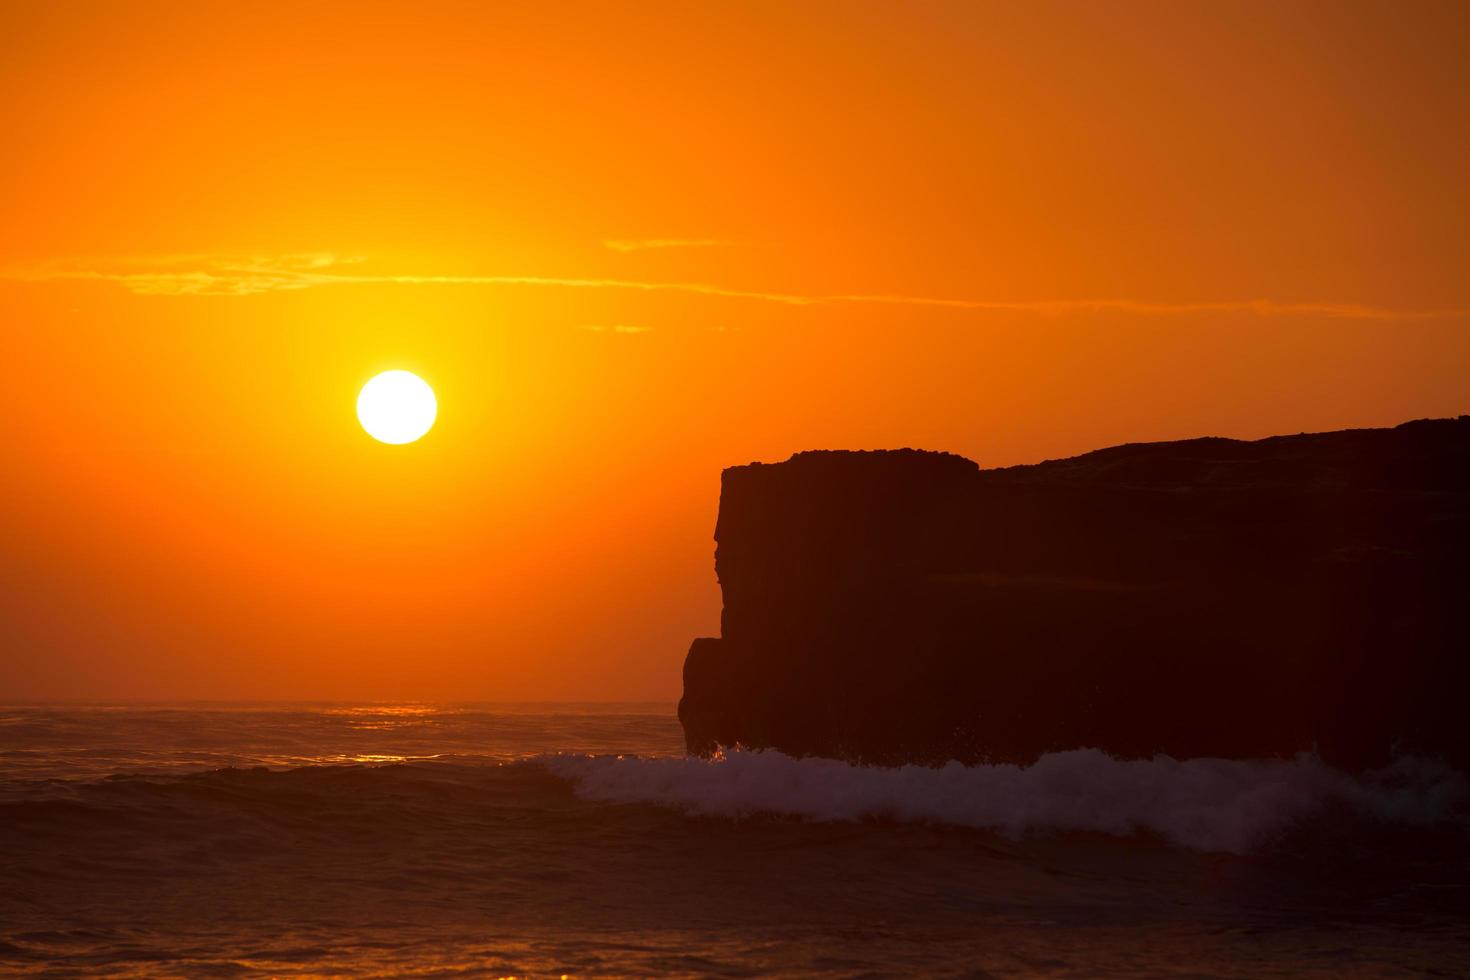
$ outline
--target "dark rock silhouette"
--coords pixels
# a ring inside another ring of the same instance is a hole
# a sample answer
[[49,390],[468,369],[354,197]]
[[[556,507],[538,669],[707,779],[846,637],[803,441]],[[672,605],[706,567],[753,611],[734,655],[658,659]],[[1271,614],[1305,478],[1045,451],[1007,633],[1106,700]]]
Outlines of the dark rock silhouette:
[[721,638],[695,639],[687,657],[679,713],[691,752],[738,744],[886,764],[1032,760],[1048,751],[1093,746],[1124,757],[1273,757],[1316,748],[1327,761],[1353,770],[1383,764],[1396,753],[1441,756],[1464,768],[1470,758],[1470,416],[1379,429],[1284,436],[1249,442],[1217,438],[1120,446],[1065,460],[987,471],[956,455],[913,451],[799,453],[783,463],[732,467],[723,473],[715,564],[724,599]]

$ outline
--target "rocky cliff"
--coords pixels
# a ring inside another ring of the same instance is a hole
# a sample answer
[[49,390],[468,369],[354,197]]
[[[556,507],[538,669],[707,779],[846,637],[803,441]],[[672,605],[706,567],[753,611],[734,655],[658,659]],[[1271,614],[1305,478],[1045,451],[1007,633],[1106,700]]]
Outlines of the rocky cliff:
[[1470,759],[1470,417],[1409,422],[1396,428],[1284,436],[1249,443],[1217,438],[1121,446],[1032,466],[984,470],[960,456],[914,451],[801,453],[782,463],[731,467],[723,473],[715,566],[724,597],[721,638],[695,640],[687,657],[679,713],[691,752],[736,744],[873,762],[1028,761],[1047,751],[1088,746],[1123,756],[1279,757],[1315,747],[1329,761],[1354,769],[1383,763],[1395,753],[1438,754],[1464,767]]

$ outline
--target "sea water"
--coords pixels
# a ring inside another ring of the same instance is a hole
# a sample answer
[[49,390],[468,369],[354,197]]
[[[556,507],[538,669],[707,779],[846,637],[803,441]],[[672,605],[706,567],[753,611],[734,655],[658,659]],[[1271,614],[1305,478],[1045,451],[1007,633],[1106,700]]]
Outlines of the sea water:
[[1033,765],[869,768],[734,749],[713,760],[686,758],[672,705],[300,704],[31,705],[0,707],[0,973],[63,975],[815,975],[1298,976],[1470,974],[1470,790],[1462,773],[1411,758],[1379,772],[1348,776],[1308,756],[1277,760],[1117,760],[1091,749],[1047,755]]

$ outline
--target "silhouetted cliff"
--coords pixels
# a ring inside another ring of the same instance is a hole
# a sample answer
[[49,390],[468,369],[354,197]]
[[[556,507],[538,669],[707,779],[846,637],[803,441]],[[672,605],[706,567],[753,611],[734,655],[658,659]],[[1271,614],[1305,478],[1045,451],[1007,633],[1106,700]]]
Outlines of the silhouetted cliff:
[[958,456],[914,451],[801,453],[782,463],[732,467],[723,473],[715,566],[724,596],[721,639],[695,639],[686,661],[680,715],[691,751],[735,744],[888,763],[1032,759],[1046,751],[1092,746],[1123,756],[1280,756],[1316,746],[1327,760],[1355,769],[1385,761],[1396,751],[1446,756],[1461,766],[1470,761],[1470,725],[1465,721],[1470,659],[1470,418],[1409,422],[1396,428],[1277,437],[1249,443],[1218,438],[1120,446],[1065,460],[987,471]]

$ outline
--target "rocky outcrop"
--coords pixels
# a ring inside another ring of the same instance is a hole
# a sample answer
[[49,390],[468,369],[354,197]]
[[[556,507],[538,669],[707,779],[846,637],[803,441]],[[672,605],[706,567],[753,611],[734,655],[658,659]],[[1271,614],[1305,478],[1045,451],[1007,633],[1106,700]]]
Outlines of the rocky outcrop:
[[1395,752],[1443,756],[1462,766],[1470,762],[1470,418],[1409,422],[1396,428],[1285,436],[1250,442],[1213,438],[1122,446],[1037,465],[983,471],[961,456],[915,451],[801,453],[782,463],[731,467],[723,473],[715,564],[724,599],[720,639],[695,639],[686,661],[679,713],[691,752],[736,744],[880,763],[1031,760],[1048,751],[1094,746],[1124,757],[1271,757],[1316,748],[1329,762],[1355,769],[1386,762]]

